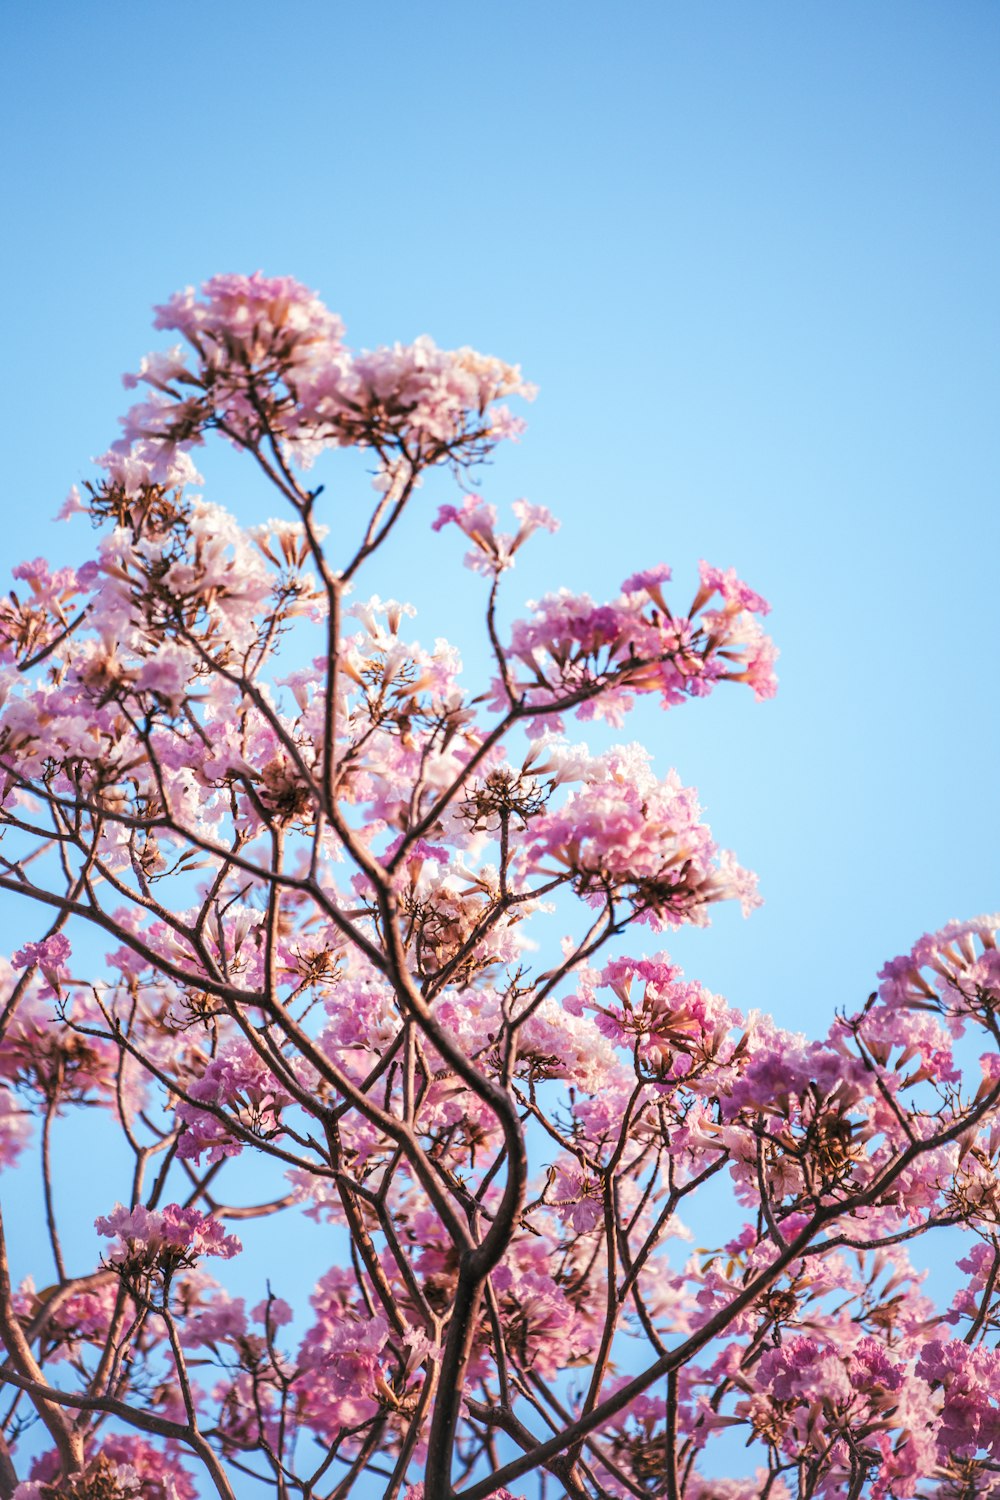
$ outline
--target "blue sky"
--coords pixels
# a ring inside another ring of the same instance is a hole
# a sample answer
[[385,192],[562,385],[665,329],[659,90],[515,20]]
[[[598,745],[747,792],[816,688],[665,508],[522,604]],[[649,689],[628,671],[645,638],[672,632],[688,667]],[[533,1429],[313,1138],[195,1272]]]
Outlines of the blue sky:
[[[630,730],[699,787],[717,836],[760,872],[767,907],[748,924],[728,917],[682,944],[686,963],[733,999],[815,1027],[867,989],[879,960],[949,918],[1000,905],[997,819],[996,554],[1000,116],[1000,14],[992,3],[678,4],[454,4],[108,4],[52,1],[4,13],[5,238],[5,545],[10,561],[42,551],[80,553],[87,527],[49,527],[46,519],[112,436],[126,400],[118,379],[153,342],[148,308],[176,288],[225,268],[293,274],[321,291],[359,346],[429,333],[520,361],[541,389],[525,440],[485,476],[485,492],[501,505],[524,493],[563,517],[560,538],[539,540],[509,583],[512,604],[561,584],[609,594],[638,565],[669,560],[685,592],[699,556],[736,568],[772,600],[783,671],[780,699],[761,707],[737,690],[661,718],[651,711]],[[456,555],[417,518],[379,587],[441,604],[433,573]],[[475,661],[475,583],[456,590],[468,614],[420,619],[425,634],[451,633]],[[225,501],[240,509],[236,471],[225,470]]]
[[[733,1000],[815,1033],[870,990],[879,964],[949,918],[1000,907],[998,820],[997,556],[1000,207],[1000,10],[987,0],[621,4],[535,0],[487,6],[453,3],[118,3],[43,1],[4,10],[2,29],[4,368],[4,565],[36,553],[81,557],[90,534],[46,522],[112,436],[127,399],[118,379],[153,344],[148,308],[176,288],[226,269],[291,274],[320,290],[359,346],[429,334],[519,361],[541,388],[526,437],[485,475],[484,492],[502,506],[523,493],[563,518],[558,539],[538,538],[509,582],[512,603],[561,585],[613,595],[625,574],[662,559],[673,564],[683,598],[700,556],[737,569],[772,601],[782,680],[779,699],[761,707],[736,689],[662,717],[645,710],[628,731],[699,787],[716,836],[759,872],[767,905],[747,923],[730,914],[672,944],[690,970]],[[422,635],[451,634],[476,664],[476,580],[450,582],[458,547],[429,533],[431,501],[371,587],[419,600]],[[208,460],[215,498],[240,509],[236,469]]]

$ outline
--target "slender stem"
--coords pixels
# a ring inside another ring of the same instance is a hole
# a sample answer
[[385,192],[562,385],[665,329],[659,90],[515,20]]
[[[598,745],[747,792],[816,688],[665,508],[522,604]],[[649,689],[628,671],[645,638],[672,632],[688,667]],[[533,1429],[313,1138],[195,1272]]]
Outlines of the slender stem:
[[62,1285],[67,1279],[55,1214],[51,1162],[51,1136],[52,1124],[57,1112],[58,1095],[54,1089],[46,1103],[41,1135],[41,1169],[47,1229],[58,1279]]

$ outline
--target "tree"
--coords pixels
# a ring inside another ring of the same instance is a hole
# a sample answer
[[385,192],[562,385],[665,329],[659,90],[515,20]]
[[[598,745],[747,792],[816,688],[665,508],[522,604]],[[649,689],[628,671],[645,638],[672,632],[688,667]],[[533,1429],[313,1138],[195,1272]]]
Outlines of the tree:
[[[637,571],[609,604],[559,591],[505,631],[497,609],[501,578],[548,512],[520,501],[511,535],[477,494],[439,510],[434,529],[462,531],[482,580],[494,679],[476,695],[462,688],[454,649],[407,642],[408,606],[351,593],[435,466],[463,476],[520,426],[502,402],[533,394],[514,366],[428,341],[353,355],[338,320],[296,282],[229,276],[173,298],[157,317],[184,342],[145,359],[132,383],[147,387],[86,495],[67,502],[102,527],[96,558],[78,569],[23,563],[1,612],[3,888],[48,924],[3,966],[0,1149],[10,1167],[37,1126],[54,1283],[13,1287],[2,1242],[0,1333],[6,1353],[0,1491],[5,1500],[190,1500],[206,1482],[220,1495],[500,1497],[543,1476],[551,1493],[721,1500],[1000,1494],[998,1153],[1000,918],[951,925],[886,966],[879,991],[814,1042],[739,1011],[680,972],[665,953],[625,955],[730,898],[754,907],[754,879],[712,841],[692,791],[633,744],[592,753],[566,738],[565,717],[623,723],[638,694],[671,708],[732,681],[772,695],[774,650],[760,623],[767,604],[733,574],[704,565],[689,607],[668,598],[668,568]],[[304,1210],[330,1226],[334,1262],[298,1314],[268,1284],[250,1315],[202,1267],[241,1249],[226,1222]],[[106,1109],[130,1152],[132,1178],[95,1226],[106,1247],[61,1243],[48,1160],[55,1119],[90,1104]],[[250,458],[277,492],[285,517],[248,529],[197,494],[192,451],[216,433]],[[959,1294],[942,1310],[923,1296],[906,1243],[950,1224],[970,1234]],[[352,515],[306,479],[325,450],[355,447],[372,460],[376,496],[352,543]],[[681,1253],[685,1216],[714,1179],[730,1182],[738,1222],[719,1249]],[[225,1173],[247,1151],[286,1176],[277,1198],[227,1206]],[[752,1478],[711,1479],[721,1433],[745,1438]],[[74,959],[89,928],[112,945],[101,978]],[[552,902],[571,936],[555,947],[529,943]],[[31,1425],[45,1427],[47,1451],[20,1459]]]

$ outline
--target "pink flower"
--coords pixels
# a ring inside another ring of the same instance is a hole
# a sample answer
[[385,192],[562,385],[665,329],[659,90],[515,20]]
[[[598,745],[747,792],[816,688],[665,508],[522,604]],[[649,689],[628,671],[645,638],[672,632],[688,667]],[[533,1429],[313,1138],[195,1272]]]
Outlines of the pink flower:
[[63,933],[57,933],[43,940],[28,943],[14,954],[11,960],[12,966],[16,969],[23,969],[36,964],[44,968],[59,970],[70,956],[71,946],[69,941]]
[[514,551],[530,535],[536,530],[543,529],[553,534],[559,530],[560,523],[547,508],[521,499],[514,502],[511,507],[520,524],[520,528],[514,544]]
[[174,712],[179,710],[187,694],[194,672],[194,666],[189,652],[174,643],[166,643],[157,650],[156,655],[144,663],[135,680],[136,691],[152,693]]
[[1000,1385],[1000,1352],[984,1347],[972,1348],[959,1339],[929,1341],[923,1348],[916,1365],[916,1376],[945,1389],[938,1436],[939,1461],[947,1461],[948,1457],[972,1458],[985,1449],[994,1457],[1000,1449],[1000,1409],[997,1404]]
[[668,565],[660,563],[651,568],[640,571],[625,579],[621,586],[623,593],[627,595],[645,592],[652,594],[654,598],[661,599],[660,585],[670,580],[673,572]]
[[284,1326],[292,1322],[293,1314],[291,1307],[282,1299],[273,1297],[257,1304],[251,1311],[250,1317],[255,1321],[273,1328]]
[[72,485],[55,519],[59,521],[69,520],[74,514],[86,512],[87,508],[81,498],[77,485]]
[[702,588],[706,593],[706,597],[713,592],[719,592],[728,608],[742,610],[758,614],[769,614],[770,606],[766,600],[738,578],[733,568],[724,571],[713,567],[703,561],[699,565]]
[[115,1267],[138,1266],[167,1268],[179,1265],[190,1265],[202,1255],[230,1258],[241,1252],[242,1246],[235,1236],[226,1234],[218,1220],[195,1209],[169,1203],[163,1210],[150,1210],[140,1205],[130,1210],[117,1203],[111,1213],[95,1220],[95,1227],[101,1234],[119,1241],[108,1253],[108,1262]]
[[548,808],[531,823],[531,842],[525,852],[530,867],[544,873],[551,863],[569,870],[577,890],[595,904],[614,890],[631,902],[639,918],[659,927],[706,921],[705,906],[714,901],[737,895],[747,911],[756,903],[752,877],[714,844],[708,827],[699,821],[699,808],[693,789],[682,787],[675,771],[660,781],[651,774],[646,753],[636,745],[616,748],[592,760],[582,789],[570,793],[559,809]]
[[[101,1500],[197,1500],[198,1489],[182,1464],[180,1446],[171,1439],[156,1446],[139,1434],[108,1433],[102,1430],[99,1440],[91,1437],[87,1441],[85,1470],[76,1479],[72,1490],[73,1500],[99,1496]],[[63,1479],[61,1461],[57,1451],[52,1451],[35,1460],[31,1468],[31,1480],[18,1486],[14,1493],[16,1500],[56,1500],[70,1493]]]
[[[277,1133],[281,1111],[290,1098],[246,1041],[238,1040],[227,1044],[190,1085],[188,1091],[194,1103],[179,1102],[175,1117],[186,1127],[178,1143],[178,1155],[198,1161],[205,1152],[210,1163],[239,1154],[243,1148],[243,1137],[226,1130],[225,1117],[227,1113],[249,1133],[267,1137]],[[199,1103],[208,1104],[223,1112],[223,1117],[199,1107]]]

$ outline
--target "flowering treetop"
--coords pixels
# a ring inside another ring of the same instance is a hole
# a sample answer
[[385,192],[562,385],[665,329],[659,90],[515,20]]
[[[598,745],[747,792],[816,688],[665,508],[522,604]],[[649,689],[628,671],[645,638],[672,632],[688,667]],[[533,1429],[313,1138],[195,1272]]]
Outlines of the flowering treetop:
[[[31,561],[0,606],[0,887],[42,918],[0,972],[0,1155],[11,1167],[32,1141],[35,1119],[54,1283],[14,1285],[0,1260],[0,1337],[10,1395],[0,1449],[1,1500],[189,1500],[197,1471],[222,1496],[511,1496],[545,1475],[572,1498],[664,1495],[669,1500],[1000,1494],[997,1390],[1000,917],[951,925],[892,962],[881,990],[837,1017],[822,1040],[746,1015],[687,977],[657,944],[723,899],[756,905],[755,880],[708,830],[694,791],[634,742],[592,753],[566,729],[602,717],[618,731],[640,694],[670,708],[732,682],[773,695],[775,651],[761,624],[767,605],[733,573],[703,564],[693,599],[677,600],[665,564],[639,567],[606,602],[559,591],[505,629],[500,580],[551,515],[523,500],[501,531],[468,474],[520,421],[504,404],[531,398],[518,368],[427,340],[356,355],[322,303],[287,279],[224,276],[174,298],[157,313],[183,341],[141,361],[140,397],[84,499],[75,490],[63,511],[86,510],[99,530],[96,555],[79,569]],[[442,533],[456,526],[483,577],[491,680],[467,688],[453,646],[408,639],[409,606],[368,593],[362,575],[406,512]],[[70,1109],[98,1105],[122,1133],[133,1171],[95,1225],[104,1248],[78,1232],[64,1245],[50,1167],[54,1123]],[[260,1214],[305,1212],[331,1228],[331,1265],[310,1295],[287,1280],[249,1311],[203,1267],[238,1253]],[[220,433],[265,474],[282,515],[247,528],[195,490],[197,447]],[[937,1309],[922,1292],[908,1242],[946,1225],[967,1230],[951,1308]],[[362,513],[306,477],[329,450],[357,447],[371,457],[375,493]],[[245,1152],[280,1186],[265,1202],[229,1202],[230,1161]],[[682,1250],[713,1178],[729,1183],[712,1247]],[[468,492],[420,520],[416,492],[430,469],[453,470]],[[98,977],[74,959],[73,934],[94,928],[106,941]],[[725,1433],[752,1449],[745,1478],[717,1478]],[[569,930],[560,948],[532,940],[556,900]],[[316,640],[310,665],[281,660],[290,631]],[[32,1422],[47,1431],[47,1448],[22,1460]]]

